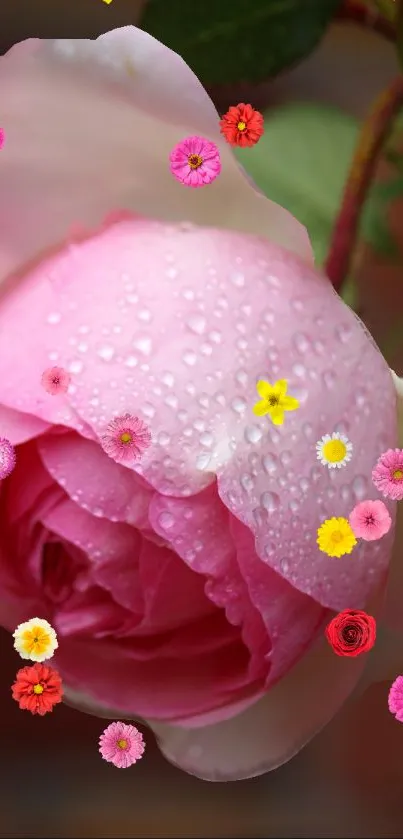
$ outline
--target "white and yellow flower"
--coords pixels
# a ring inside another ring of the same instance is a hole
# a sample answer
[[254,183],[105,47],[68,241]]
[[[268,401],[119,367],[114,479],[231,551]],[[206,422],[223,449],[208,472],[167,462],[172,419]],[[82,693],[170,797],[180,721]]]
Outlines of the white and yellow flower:
[[47,620],[35,617],[19,625],[13,634],[14,640],[14,647],[19,654],[24,659],[29,659],[37,662],[41,662],[52,657],[58,646],[57,636],[55,631]]
[[316,444],[317,457],[323,465],[333,468],[340,468],[344,466],[351,460],[353,447],[352,444],[345,435],[337,432],[330,435],[326,433]]

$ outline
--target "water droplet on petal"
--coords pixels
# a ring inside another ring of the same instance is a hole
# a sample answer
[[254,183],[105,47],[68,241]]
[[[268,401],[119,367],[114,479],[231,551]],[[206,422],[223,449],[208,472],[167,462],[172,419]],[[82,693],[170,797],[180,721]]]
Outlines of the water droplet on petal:
[[241,414],[245,411],[247,407],[247,403],[246,402],[243,398],[239,397],[235,397],[232,401],[231,403],[231,407],[236,413]]
[[173,374],[169,371],[165,371],[162,376],[162,382],[168,387],[173,387],[175,383],[175,379]]
[[207,452],[206,452],[197,456],[196,461],[196,468],[202,471],[207,469],[210,463],[211,458],[211,454]]
[[207,322],[205,317],[199,314],[194,314],[188,319],[187,324],[190,330],[196,334],[201,335],[205,332]]
[[110,345],[104,345],[97,351],[97,355],[103,360],[107,362],[111,361],[113,358],[115,354],[115,348]]
[[191,350],[188,350],[184,352],[182,357],[185,364],[189,366],[194,366],[197,362],[197,356],[195,352]]
[[151,354],[152,348],[152,342],[149,336],[144,335],[137,338],[133,343],[133,347],[139,350],[142,354],[147,355]]
[[279,509],[280,503],[280,498],[277,493],[271,492],[264,492],[261,497],[261,503],[266,510],[270,513],[274,512]]
[[357,475],[354,479],[352,483],[352,490],[354,494],[358,501],[362,501],[366,496],[368,492],[368,482],[365,476],[361,475]]
[[133,355],[129,355],[125,360],[124,362],[125,366],[129,367],[130,368],[136,367],[138,363],[138,359]]
[[46,319],[48,324],[53,325],[60,323],[61,319],[61,314],[58,312],[50,312]]
[[271,475],[277,469],[278,463],[277,457],[273,454],[270,453],[263,457],[262,461],[263,467],[267,474]]
[[161,513],[158,517],[158,523],[164,530],[169,529],[173,527],[175,523],[175,519],[173,515],[166,511]]
[[262,431],[260,427],[255,425],[251,425],[246,427],[244,434],[245,439],[247,443],[255,444],[259,442],[263,436]]
[[245,285],[245,275],[240,272],[233,272],[230,276],[231,281],[236,287],[241,288]]
[[77,374],[81,373],[84,368],[84,363],[80,360],[73,360],[68,367],[69,372],[74,373],[72,374]]

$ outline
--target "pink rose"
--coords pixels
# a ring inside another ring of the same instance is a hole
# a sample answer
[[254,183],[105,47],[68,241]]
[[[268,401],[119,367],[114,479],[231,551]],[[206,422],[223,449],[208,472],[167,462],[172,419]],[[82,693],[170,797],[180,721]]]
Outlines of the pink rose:
[[[333,654],[323,634],[333,612],[376,604],[384,587],[393,540],[393,527],[379,543],[361,541],[350,555],[332,560],[317,548],[317,529],[326,517],[348,515],[358,500],[378,497],[369,476],[381,452],[398,444],[395,388],[387,365],[359,321],[314,269],[306,233],[290,215],[257,193],[238,168],[228,146],[219,139],[217,114],[200,84],[179,57],[141,31],[127,27],[92,41],[27,42],[9,52],[0,65],[0,89],[5,107],[7,141],[0,158],[0,261],[5,290],[0,307],[0,434],[16,446],[17,466],[1,486],[0,621],[9,629],[37,614],[49,620],[59,633],[56,661],[70,702],[105,717],[143,717],[156,733],[165,756],[188,771],[213,781],[247,777],[272,769],[291,757],[329,720],[361,678],[365,656],[347,663]],[[199,133],[219,144],[224,169],[210,188],[193,191],[178,185],[168,170],[169,151],[183,136]],[[110,421],[127,413],[139,418],[151,432],[151,443],[136,461],[119,463],[104,450],[103,439]],[[289,393],[301,403],[279,427],[253,413],[258,379],[287,380]],[[349,436],[354,455],[345,468],[330,470],[316,460],[316,441],[335,430]],[[66,392],[55,394],[41,385],[44,371],[55,365],[71,375]],[[73,243],[62,242],[73,227],[84,229]],[[396,506],[384,500],[393,519]],[[98,226],[113,211],[116,217]]]

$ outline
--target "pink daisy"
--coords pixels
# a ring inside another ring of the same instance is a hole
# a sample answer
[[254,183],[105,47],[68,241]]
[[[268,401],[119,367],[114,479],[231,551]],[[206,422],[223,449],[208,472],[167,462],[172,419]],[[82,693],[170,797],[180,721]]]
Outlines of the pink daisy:
[[387,533],[391,527],[392,521],[388,511],[384,503],[379,500],[366,500],[356,505],[349,517],[349,521],[352,529],[356,537],[362,538],[366,541],[371,541],[379,539]]
[[5,133],[3,129],[1,127],[0,130],[0,149],[2,149],[5,143]]
[[14,447],[7,438],[0,438],[0,480],[5,479],[14,469],[16,462],[16,456]]
[[103,759],[114,764],[117,768],[127,768],[138,761],[143,755],[145,749],[145,745],[143,737],[140,731],[134,726],[121,722],[112,722],[104,731],[100,737],[99,742],[99,750]]
[[389,691],[388,700],[388,706],[391,713],[395,715],[396,719],[400,722],[403,722],[403,676],[399,675],[392,684]]
[[71,378],[69,373],[65,369],[55,366],[45,370],[42,375],[41,382],[44,388],[49,394],[54,395],[67,392]]
[[403,500],[403,449],[389,449],[380,456],[372,472],[372,481],[375,486],[385,497],[389,497],[394,500]]
[[101,444],[105,452],[113,459],[118,462],[125,463],[138,459],[151,443],[151,434],[148,428],[144,422],[138,418],[128,413],[123,415],[112,420],[108,425],[106,429],[106,433],[101,437]]
[[221,163],[219,151],[216,145],[212,142],[202,137],[196,136],[190,136],[183,140],[174,147],[170,154],[170,166],[171,172],[177,180],[187,186],[194,187],[201,187],[209,184],[220,174],[221,168]]

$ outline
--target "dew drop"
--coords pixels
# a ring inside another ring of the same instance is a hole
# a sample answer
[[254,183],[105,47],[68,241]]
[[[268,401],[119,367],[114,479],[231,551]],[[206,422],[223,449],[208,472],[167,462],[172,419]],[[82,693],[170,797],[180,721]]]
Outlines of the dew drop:
[[112,360],[115,354],[115,349],[110,345],[103,345],[97,352],[97,354],[103,361],[108,362]]
[[270,513],[274,512],[279,509],[280,503],[280,498],[277,493],[271,492],[264,492],[261,497],[261,503],[266,510]]
[[248,375],[246,371],[242,369],[235,374],[235,379],[237,383],[244,387],[246,387],[248,383]]
[[194,333],[198,335],[202,335],[206,328],[207,322],[205,317],[200,314],[194,314],[188,319],[187,324],[189,329]]
[[262,436],[262,431],[259,427],[255,425],[251,425],[246,427],[244,434],[245,440],[249,443],[254,444],[258,443],[261,439],[263,435]]
[[197,356],[195,352],[191,350],[188,350],[184,352],[182,357],[185,364],[189,366],[194,366],[197,362]]
[[200,348],[201,353],[205,356],[209,356],[213,353],[213,349],[212,345],[207,343],[203,343]]
[[244,287],[245,283],[245,275],[240,272],[232,272],[230,275],[230,279],[233,285],[239,288],[240,288]]
[[245,491],[249,493],[253,491],[254,485],[253,479],[251,475],[250,475],[246,473],[241,476],[240,481],[242,487]]
[[146,416],[152,419],[155,415],[155,408],[149,403],[145,403],[142,407],[142,413]]
[[263,457],[262,461],[263,467],[266,473],[270,475],[276,471],[278,464],[277,457],[273,454],[270,453]]
[[77,374],[81,373],[84,367],[84,363],[80,360],[76,360],[72,362],[71,362],[68,368],[69,372],[74,373],[72,374]]
[[309,348],[310,343],[309,340],[305,334],[301,332],[297,332],[294,337],[293,342],[295,348],[300,354],[304,354]]
[[158,444],[162,445],[160,446],[165,446],[169,445],[171,441],[170,436],[165,432],[163,431],[158,434],[157,439]]
[[214,442],[214,438],[212,434],[208,432],[204,432],[200,434],[200,443],[207,448],[211,448]]
[[133,347],[138,350],[144,355],[150,355],[152,348],[152,342],[150,336],[144,335],[139,337],[133,341]]
[[202,471],[207,470],[211,460],[211,454],[207,452],[202,452],[204,453],[199,454],[196,459],[196,467],[197,469]]
[[287,574],[289,571],[289,563],[288,559],[284,558],[280,560],[280,570],[285,574]]
[[169,394],[165,397],[164,402],[164,404],[173,409],[176,410],[179,404],[178,399],[174,394]]
[[231,406],[232,410],[239,414],[240,414],[244,413],[247,407],[247,403],[246,402],[243,398],[239,397],[235,397],[231,402]]
[[48,324],[53,325],[60,323],[61,319],[61,314],[58,312],[52,312],[47,316],[46,320]]
[[352,490],[354,494],[358,501],[362,501],[366,497],[368,490],[368,483],[366,477],[362,475],[357,475],[354,479],[352,483]]
[[306,374],[306,369],[302,364],[298,363],[297,363],[292,366],[292,371],[297,377],[301,378],[304,378]]
[[325,385],[328,389],[332,389],[334,386],[336,382],[337,378],[335,373],[331,370],[325,370],[322,374],[322,378]]
[[165,530],[172,528],[175,524],[175,520],[174,516],[170,513],[165,511],[161,513],[158,517],[158,524]]

